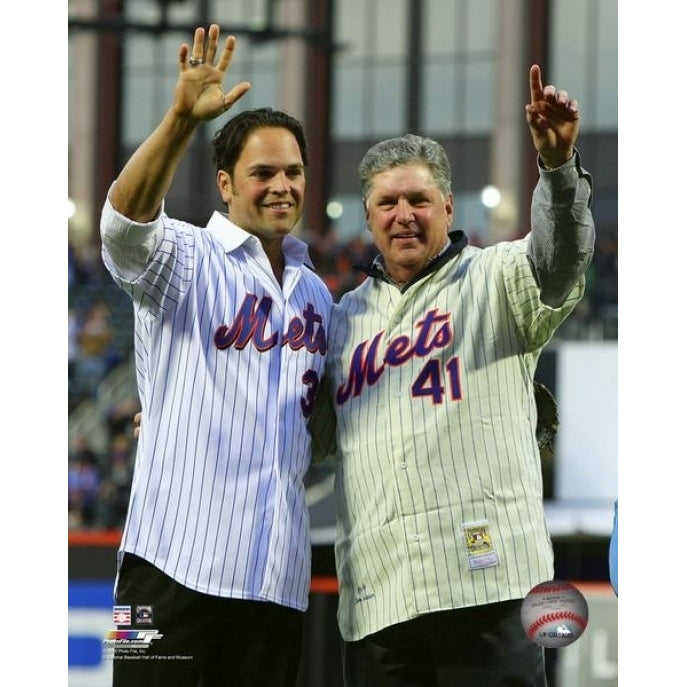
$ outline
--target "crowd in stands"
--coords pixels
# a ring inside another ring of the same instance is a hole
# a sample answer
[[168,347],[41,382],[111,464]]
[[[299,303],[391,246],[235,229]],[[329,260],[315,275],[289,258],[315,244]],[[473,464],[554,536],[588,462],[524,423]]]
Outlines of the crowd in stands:
[[86,250],[77,251],[70,242],[68,266],[68,372],[69,414],[82,402],[95,394],[98,386],[107,374],[127,358],[132,346],[132,311],[130,299],[114,283],[106,272],[98,253],[90,247]]
[[122,526],[126,513],[135,455],[135,440],[133,432],[133,416],[140,409],[136,398],[129,398],[107,409],[105,420],[107,440],[104,455],[99,455],[89,443],[88,437],[81,435],[75,437],[69,451],[68,478],[68,501],[69,529],[116,529]]
[[[77,250],[69,243],[68,373],[69,413],[77,409],[80,404],[96,395],[100,384],[111,371],[129,358],[133,348],[133,319],[131,301],[114,283],[102,264],[98,250],[94,245]],[[135,439],[133,433],[133,416],[139,410],[137,398],[130,398],[106,410],[107,446],[103,456],[94,451],[87,436],[76,436],[69,447],[69,529],[106,529],[122,527],[125,515],[135,455]],[[585,297],[558,333],[559,337],[572,339],[617,338],[617,236],[602,231],[598,235],[594,259],[587,273],[587,288]],[[338,243],[333,234],[322,236],[307,236],[313,262],[337,300],[347,291],[358,285],[366,275],[354,266],[367,262],[375,254],[373,245],[359,236],[344,244]]]

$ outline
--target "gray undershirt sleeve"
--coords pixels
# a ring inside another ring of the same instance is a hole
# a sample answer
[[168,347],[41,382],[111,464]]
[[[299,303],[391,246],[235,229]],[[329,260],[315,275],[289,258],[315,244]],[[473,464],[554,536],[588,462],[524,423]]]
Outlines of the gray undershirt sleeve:
[[572,158],[555,170],[546,170],[538,160],[540,178],[533,193],[531,213],[532,230],[528,247],[528,254],[535,277],[540,287],[542,301],[552,307],[560,306],[591,262],[595,239],[595,227],[590,207],[593,187],[591,175],[581,167],[579,154],[576,149]]

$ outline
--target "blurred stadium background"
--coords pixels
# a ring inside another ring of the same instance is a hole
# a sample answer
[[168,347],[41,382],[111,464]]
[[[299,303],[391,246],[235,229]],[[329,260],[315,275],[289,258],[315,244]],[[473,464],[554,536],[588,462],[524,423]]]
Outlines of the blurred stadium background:
[[[234,33],[240,43],[226,83],[249,79],[254,86],[233,111],[267,105],[287,110],[305,122],[311,152],[306,213],[297,233],[310,244],[314,262],[337,298],[360,281],[352,265],[372,250],[360,203],[356,167],[365,149],[376,140],[410,131],[432,136],[445,145],[452,160],[457,226],[466,231],[473,243],[485,245],[525,234],[529,221],[529,198],[538,173],[524,118],[530,63],[541,64],[545,81],[565,88],[579,100],[583,121],[578,147],[595,180],[594,207],[598,239],[585,299],[561,329],[540,362],[538,377],[554,390],[561,406],[562,424],[553,459],[544,465],[546,506],[556,553],[556,577],[579,582],[590,604],[590,626],[581,641],[561,651],[548,650],[551,687],[609,687],[617,685],[617,602],[608,585],[607,551],[617,490],[617,381],[618,67],[617,0],[69,0],[68,72],[69,140],[68,180],[70,208],[68,242],[69,398],[69,685],[107,686],[110,667],[101,655],[101,638],[111,626],[111,595],[119,531],[125,513],[135,451],[131,420],[138,407],[132,361],[133,327],[130,300],[116,288],[101,263],[98,227],[100,210],[109,185],[127,158],[158,122],[171,101],[179,43],[190,40],[195,26],[218,22],[224,35]],[[338,686],[340,681],[332,541],[333,516],[329,473],[313,469],[308,479],[313,529],[313,589],[300,686]],[[168,213],[201,224],[221,205],[210,159],[209,140],[224,118],[199,130],[169,193]]]

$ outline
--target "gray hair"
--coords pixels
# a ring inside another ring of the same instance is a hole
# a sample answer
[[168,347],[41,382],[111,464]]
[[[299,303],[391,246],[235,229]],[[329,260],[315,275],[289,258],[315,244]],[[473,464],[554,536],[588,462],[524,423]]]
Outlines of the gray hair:
[[451,166],[445,150],[442,145],[431,139],[412,134],[406,134],[402,136],[381,141],[369,148],[358,167],[358,173],[362,188],[363,200],[365,202],[371,190],[373,177],[378,174],[394,166],[417,163],[425,164],[430,171],[437,186],[444,196],[450,195],[452,189],[451,172]]

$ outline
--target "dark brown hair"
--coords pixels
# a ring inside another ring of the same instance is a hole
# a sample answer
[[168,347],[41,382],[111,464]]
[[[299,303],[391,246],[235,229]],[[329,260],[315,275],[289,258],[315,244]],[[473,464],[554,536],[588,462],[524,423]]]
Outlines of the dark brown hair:
[[241,153],[250,134],[257,129],[274,127],[287,129],[293,134],[299,146],[304,166],[308,165],[307,147],[303,125],[300,121],[284,112],[266,107],[241,112],[233,117],[213,136],[213,161],[218,171],[223,170],[233,175],[235,165]]

